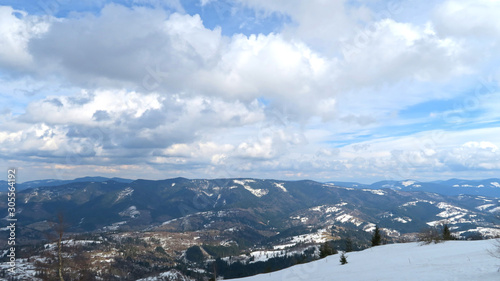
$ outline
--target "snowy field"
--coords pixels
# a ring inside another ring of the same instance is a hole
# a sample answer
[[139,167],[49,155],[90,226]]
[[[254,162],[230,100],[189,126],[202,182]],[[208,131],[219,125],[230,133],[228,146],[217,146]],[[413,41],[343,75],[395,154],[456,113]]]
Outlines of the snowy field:
[[371,248],[363,251],[347,253],[348,264],[340,265],[338,254],[313,262],[296,266],[276,272],[238,279],[248,281],[275,281],[280,280],[295,281],[315,281],[340,280],[359,281],[374,280],[421,281],[444,280],[451,281],[455,280],[474,281],[500,280],[500,273],[498,269],[500,265],[500,260],[491,256],[488,251],[495,250],[496,240],[485,240],[483,241],[451,241],[439,244],[421,245],[417,243],[397,244],[388,245]]

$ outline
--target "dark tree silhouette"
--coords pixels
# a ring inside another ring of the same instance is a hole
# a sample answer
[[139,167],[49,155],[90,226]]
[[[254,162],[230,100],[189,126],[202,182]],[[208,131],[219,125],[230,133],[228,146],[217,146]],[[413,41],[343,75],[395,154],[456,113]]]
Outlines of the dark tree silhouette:
[[442,237],[443,235],[443,240],[454,240],[454,238],[447,224],[444,224],[443,228]]
[[331,255],[336,254],[336,250],[333,248],[332,247],[328,241],[326,242],[324,242],[320,247],[320,258],[324,258],[327,256]]
[[346,257],[344,252],[343,251],[340,257],[340,261],[341,265],[344,265],[348,263],[347,260],[347,255]]
[[377,225],[376,227],[371,240],[372,246],[377,246],[381,244],[381,240],[382,240],[379,228]]
[[353,242],[351,238],[352,237],[347,237],[345,240],[345,252],[352,252],[353,250]]

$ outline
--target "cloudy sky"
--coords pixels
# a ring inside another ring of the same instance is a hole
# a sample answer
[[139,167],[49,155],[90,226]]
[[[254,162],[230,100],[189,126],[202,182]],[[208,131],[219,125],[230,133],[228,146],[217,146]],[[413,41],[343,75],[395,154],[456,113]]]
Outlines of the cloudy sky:
[[243,177],[356,181],[366,183],[387,179],[433,180],[455,178],[471,179],[500,177],[500,0],[401,1],[287,0],[172,0],[74,1],[64,0],[32,1],[6,0],[0,8],[0,164],[5,168],[18,167],[20,181],[51,178],[66,179],[89,175],[114,177],[160,179],[175,177],[202,178]]

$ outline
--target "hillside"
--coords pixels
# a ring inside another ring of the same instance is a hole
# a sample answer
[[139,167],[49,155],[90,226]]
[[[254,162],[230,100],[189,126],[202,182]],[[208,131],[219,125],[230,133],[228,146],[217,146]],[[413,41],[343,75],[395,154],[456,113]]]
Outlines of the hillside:
[[[17,218],[22,224],[16,231],[19,257],[27,258],[26,267],[35,267],[33,260],[45,260],[45,256],[53,257],[52,247],[42,247],[53,243],[59,213],[63,218],[65,242],[72,246],[66,248],[68,256],[76,257],[78,253],[95,263],[89,270],[95,272],[104,270],[109,277],[118,276],[119,280],[133,280],[158,276],[172,270],[187,277],[197,279],[211,276],[215,265],[217,273],[228,278],[238,278],[281,269],[317,259],[319,246],[326,242],[339,251],[346,249],[348,240],[355,251],[369,246],[372,232],[377,224],[388,242],[415,241],[417,232],[429,227],[439,228],[446,223],[455,236],[464,240],[499,237],[500,233],[497,217],[500,206],[499,198],[474,195],[447,196],[423,191],[411,191],[394,188],[377,189],[348,187],[335,184],[310,181],[288,181],[241,178],[212,180],[177,178],[162,180],[115,181],[98,178],[86,178],[91,181],[76,181],[56,186],[44,186],[17,191],[16,197]],[[7,195],[0,192],[0,208],[7,208]],[[68,274],[78,274],[82,267],[75,264]],[[50,267],[48,262],[39,266]],[[6,234],[0,240],[5,243]]]
[[494,240],[484,240],[482,241],[449,241],[444,243],[427,245],[422,246],[417,243],[395,244],[387,245],[371,248],[358,252],[347,253],[348,264],[340,266],[338,254],[313,262],[296,266],[276,272],[238,279],[242,281],[305,280],[311,281],[330,280],[347,280],[351,281],[382,280],[386,281],[393,280],[419,281],[424,280],[430,281],[435,280],[462,280],[466,281],[475,280],[500,280],[498,269],[500,261],[489,254],[488,250],[496,249]]

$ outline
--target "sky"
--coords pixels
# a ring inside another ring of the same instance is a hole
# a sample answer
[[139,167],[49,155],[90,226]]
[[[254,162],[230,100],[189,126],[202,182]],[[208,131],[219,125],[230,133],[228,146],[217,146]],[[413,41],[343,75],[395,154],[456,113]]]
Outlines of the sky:
[[47,1],[7,0],[0,3],[0,167],[18,169],[19,182],[40,179],[69,179],[85,176],[161,179],[176,177],[199,178],[225,178],[246,177],[299,180],[375,182],[381,180],[411,179],[424,181],[453,178],[474,179],[500,177],[500,0],[401,1],[239,0],[163,0],[83,1],[51,0]]

